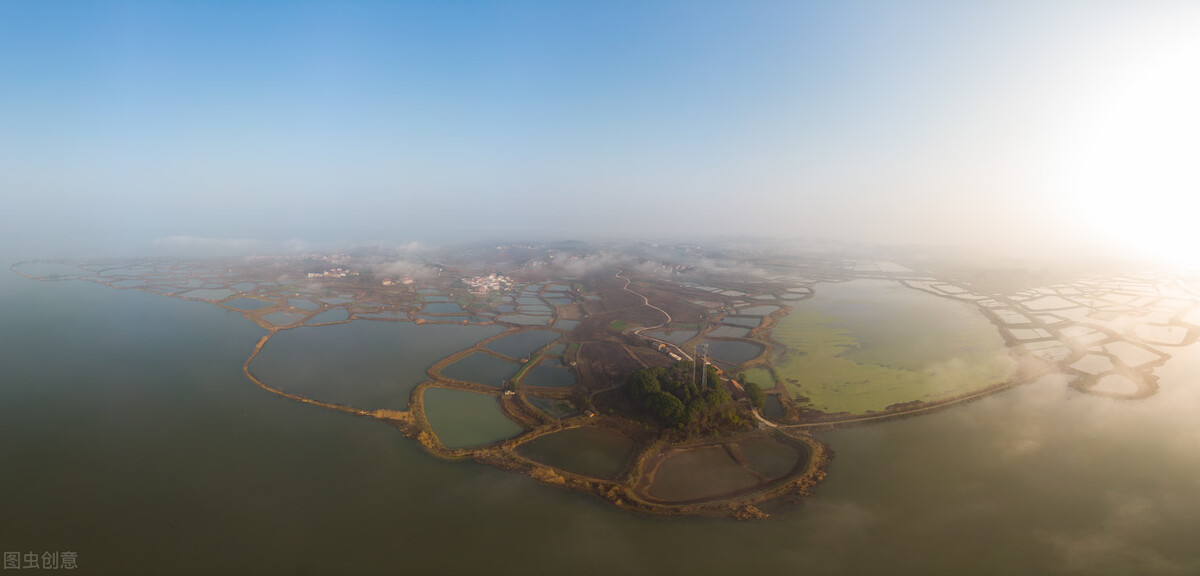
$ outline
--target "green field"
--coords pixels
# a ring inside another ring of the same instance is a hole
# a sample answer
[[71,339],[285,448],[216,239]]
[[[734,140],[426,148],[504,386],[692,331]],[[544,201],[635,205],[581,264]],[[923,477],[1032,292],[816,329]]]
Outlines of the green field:
[[745,371],[747,382],[754,383],[758,385],[765,391],[773,390],[775,386],[775,382],[767,368],[757,367]]
[[818,284],[815,297],[798,305],[772,332],[772,338],[786,346],[772,361],[777,374],[794,397],[807,397],[800,405],[828,412],[861,413],[884,410],[888,405],[916,400],[930,401],[965,393],[1011,378],[1016,365],[1006,352],[999,331],[972,306],[909,289],[895,282],[879,280],[858,280],[839,284]]

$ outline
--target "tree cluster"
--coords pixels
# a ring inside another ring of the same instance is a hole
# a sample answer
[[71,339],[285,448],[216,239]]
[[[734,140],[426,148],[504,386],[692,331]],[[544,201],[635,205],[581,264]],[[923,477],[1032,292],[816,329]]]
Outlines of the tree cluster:
[[715,368],[710,365],[704,368],[708,370],[707,387],[703,383],[704,379],[692,362],[682,361],[669,368],[657,367],[644,369],[633,373],[626,382],[625,390],[636,405],[651,415],[662,425],[691,433],[720,430],[741,427],[744,423],[722,382]]
[[765,407],[765,401],[766,397],[765,393],[759,385],[752,382],[748,382],[746,375],[743,373],[738,373],[737,380],[743,387],[744,391],[754,407],[761,410]]

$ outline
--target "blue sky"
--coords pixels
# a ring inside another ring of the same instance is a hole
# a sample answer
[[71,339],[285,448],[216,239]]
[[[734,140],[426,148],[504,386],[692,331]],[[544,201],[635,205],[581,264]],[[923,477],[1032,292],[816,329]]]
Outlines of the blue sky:
[[[0,225],[11,242],[77,242],[129,252],[188,242],[273,246],[498,238],[678,238],[715,231],[785,237],[829,237],[877,242],[975,244],[1093,243],[1105,237],[1099,222],[1066,226],[1064,222],[1102,218],[1077,212],[1096,197],[1080,199],[1078,170],[1129,154],[1120,146],[1080,158],[1070,152],[1097,138],[1080,127],[1154,104],[1154,84],[1131,102],[1099,98],[1171,54],[1181,59],[1151,81],[1186,73],[1194,59],[1196,10],[1186,3],[694,2],[185,2],[0,3]],[[1100,195],[1110,215],[1121,202],[1115,189]],[[1195,182],[1185,168],[1169,165],[1181,174],[1166,187]],[[1141,135],[1145,140],[1178,138],[1173,129]]]

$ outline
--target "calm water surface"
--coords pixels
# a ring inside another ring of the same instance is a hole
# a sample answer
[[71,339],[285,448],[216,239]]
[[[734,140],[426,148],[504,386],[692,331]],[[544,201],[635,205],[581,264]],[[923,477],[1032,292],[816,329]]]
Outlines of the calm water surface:
[[559,333],[547,330],[534,330],[503,337],[487,344],[487,348],[491,350],[509,357],[518,359],[526,357],[560,337]]
[[618,433],[604,429],[592,427],[575,428],[541,437],[521,446],[519,451],[529,458],[574,472],[600,478],[615,478],[626,465],[633,453],[635,446],[633,441]]
[[407,407],[412,389],[427,378],[425,370],[439,359],[502,331],[499,327],[490,327],[438,324],[419,325],[409,322],[386,322],[358,320],[349,323],[323,326],[304,326],[277,332],[250,365],[252,372],[269,385],[313,399],[371,410],[380,408],[403,409]]
[[440,388],[429,388],[424,391],[424,409],[430,425],[444,445],[451,448],[462,448],[482,445],[514,437],[522,432],[522,427],[506,417],[501,410],[497,397],[463,390]]
[[1052,379],[928,416],[822,434],[837,453],[826,480],[802,506],[784,508],[763,522],[649,518],[618,510],[593,497],[553,488],[481,465],[437,461],[386,424],[303,405],[264,392],[243,379],[240,365],[264,331],[239,315],[205,304],[79,282],[42,283],[0,273],[0,441],[1,550],[77,550],[82,573],[119,574],[305,573],[358,574],[432,573],[754,574],[1186,574],[1200,572],[1200,417],[1200,349],[1193,347],[1159,371],[1161,392],[1144,402],[1122,402],[1080,395]]

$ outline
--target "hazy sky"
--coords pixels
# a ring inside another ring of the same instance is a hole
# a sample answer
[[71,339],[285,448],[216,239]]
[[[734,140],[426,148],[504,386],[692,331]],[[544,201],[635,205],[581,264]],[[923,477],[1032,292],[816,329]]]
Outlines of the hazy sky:
[[659,238],[735,234],[967,245],[1117,247],[1167,255],[1173,246],[1200,246],[1200,234],[1190,225],[1200,203],[1200,3],[1192,2],[451,2],[240,2],[144,3],[0,1],[0,236],[13,248],[60,238],[64,246],[137,252],[198,245],[264,248],[489,238]]

